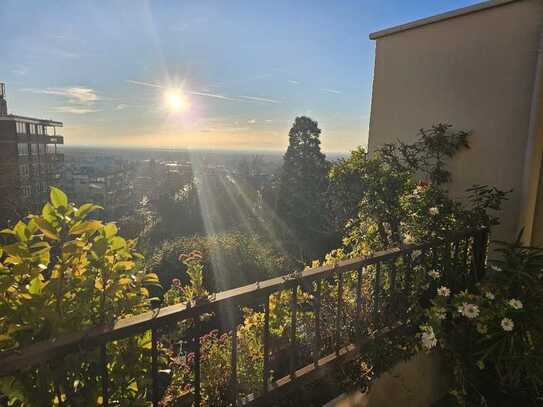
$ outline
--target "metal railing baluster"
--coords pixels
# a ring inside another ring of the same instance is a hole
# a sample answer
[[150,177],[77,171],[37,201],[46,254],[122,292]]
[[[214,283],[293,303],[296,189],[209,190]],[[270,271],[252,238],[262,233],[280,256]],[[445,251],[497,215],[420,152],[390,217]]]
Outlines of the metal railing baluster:
[[238,329],[237,323],[232,330],[232,338],[231,361],[231,395],[232,399],[231,401],[235,407],[237,405],[238,395],[238,385],[237,364],[238,342],[238,337],[237,333]]
[[321,280],[316,281],[316,289],[314,298],[315,320],[315,328],[313,352],[313,358],[314,368],[318,367],[318,362],[320,358],[320,341],[321,329],[320,325],[321,301]]
[[342,308],[342,303],[344,278],[344,274],[340,272],[338,276],[338,288],[337,297],[338,295],[337,302],[336,314],[335,341],[335,347],[336,355],[339,355],[339,351],[341,347],[341,330]]
[[107,365],[107,353],[106,344],[103,344],[100,348],[100,359],[102,374],[102,405],[105,407],[109,407],[109,375]]
[[361,335],[361,328],[362,320],[361,316],[362,310],[362,283],[364,268],[360,268],[357,273],[356,294],[356,314],[357,334],[360,338]]
[[270,352],[269,348],[270,336],[269,331],[270,309],[270,296],[267,294],[266,299],[264,306],[264,321],[263,344],[263,381],[263,391],[265,394],[268,390],[269,378],[269,372],[270,368],[269,364],[270,360]]
[[152,399],[153,407],[158,407],[159,403],[158,373],[158,333],[156,328],[152,328],[152,345],[151,352],[152,364],[151,368],[152,380]]
[[290,375],[293,376],[295,372],[296,366],[296,359],[297,349],[296,336],[297,314],[297,291],[299,285],[295,284],[292,290],[290,305],[291,318],[290,341],[290,348],[289,369]]
[[375,265],[375,273],[373,299],[373,316],[374,324],[376,331],[379,327],[379,305],[380,283],[380,277],[381,265],[378,261]]
[[196,332],[194,340],[195,341],[194,374],[194,406],[199,407],[201,404],[201,366],[200,359],[201,355],[200,336],[199,329],[198,324],[199,326],[200,316],[194,319],[195,324]]

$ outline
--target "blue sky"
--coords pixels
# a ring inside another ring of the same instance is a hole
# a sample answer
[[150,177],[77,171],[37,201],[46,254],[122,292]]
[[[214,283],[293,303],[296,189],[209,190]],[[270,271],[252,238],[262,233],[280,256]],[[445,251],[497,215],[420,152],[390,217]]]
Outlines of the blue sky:
[[[369,32],[472,4],[476,1],[458,0],[260,1],[119,0],[113,1],[50,1],[0,0],[0,80],[7,84],[10,113],[56,119],[65,122],[63,133],[67,144],[282,150],[288,144],[288,130],[295,116],[308,115],[318,121],[322,131],[323,148],[327,151],[346,151],[367,142],[374,50],[374,43],[368,39]],[[172,111],[163,98],[172,88],[181,94],[189,106],[181,111]]]

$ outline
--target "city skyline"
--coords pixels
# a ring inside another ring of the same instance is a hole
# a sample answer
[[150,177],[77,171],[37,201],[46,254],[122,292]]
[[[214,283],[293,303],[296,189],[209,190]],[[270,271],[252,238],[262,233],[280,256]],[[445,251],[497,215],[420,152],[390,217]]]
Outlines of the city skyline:
[[296,115],[307,115],[318,121],[323,132],[322,145],[326,152],[346,151],[367,143],[374,45],[368,38],[368,32],[476,2],[463,0],[402,2],[345,2],[325,4],[275,2],[268,4],[205,2],[191,3],[135,1],[118,1],[105,5],[94,2],[56,2],[45,7],[41,2],[7,0],[0,8],[0,36],[5,39],[0,46],[3,63],[0,69],[0,80],[6,82],[10,113],[57,119],[66,123],[63,131],[68,145],[90,145],[250,150],[283,150],[288,143],[288,131]]

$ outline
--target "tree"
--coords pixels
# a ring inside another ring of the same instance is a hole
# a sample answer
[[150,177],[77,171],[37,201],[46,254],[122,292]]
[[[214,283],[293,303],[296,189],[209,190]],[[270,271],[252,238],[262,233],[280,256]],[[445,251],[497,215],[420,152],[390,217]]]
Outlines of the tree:
[[289,146],[284,156],[277,203],[277,211],[279,216],[285,224],[282,231],[291,245],[297,249],[302,258],[309,259],[321,256],[324,252],[329,238],[329,230],[326,206],[327,174],[329,165],[320,147],[320,131],[318,123],[307,117],[297,117],[289,133]]

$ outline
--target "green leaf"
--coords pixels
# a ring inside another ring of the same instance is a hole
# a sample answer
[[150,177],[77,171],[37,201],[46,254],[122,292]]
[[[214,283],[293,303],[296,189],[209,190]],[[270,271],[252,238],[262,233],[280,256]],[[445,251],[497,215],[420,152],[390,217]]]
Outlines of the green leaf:
[[94,242],[93,247],[92,245],[92,250],[94,253],[98,258],[102,257],[105,253],[108,247],[108,240],[105,238],[100,238]]
[[105,235],[107,238],[111,238],[116,235],[117,235],[118,231],[117,226],[113,223],[108,223],[104,228]]
[[104,209],[101,206],[90,203],[85,203],[87,204],[83,204],[77,211],[75,215],[81,219],[85,218],[88,214],[96,210]]
[[143,280],[145,283],[160,282],[159,278],[158,278],[157,274],[153,273],[149,273],[144,276]]
[[101,222],[96,220],[88,220],[90,221],[85,221],[81,223],[77,224],[70,229],[69,233],[72,235],[80,235],[85,233],[94,232],[102,228],[102,226],[103,226]]
[[50,196],[51,204],[52,204],[54,208],[66,208],[68,205],[68,199],[65,193],[59,189],[55,187],[50,187],[51,189]]
[[111,239],[111,247],[113,250],[117,250],[127,248],[127,245],[125,239],[119,236],[116,236]]
[[6,228],[2,230],[0,230],[0,234],[3,234],[15,236],[15,232],[12,229]]
[[54,240],[60,240],[60,238],[56,229],[46,220],[42,217],[37,217],[33,218],[39,230],[48,238]]
[[54,209],[51,205],[50,203],[47,203],[43,206],[42,211],[42,217],[49,222],[53,222],[55,220],[56,216],[55,210]]
[[42,241],[43,242],[38,242],[34,244],[29,247],[32,251],[32,254],[35,255],[41,254],[41,253],[49,251],[51,247],[49,244],[49,243]]
[[113,271],[126,270],[130,270],[134,268],[135,267],[135,263],[132,261],[120,261],[115,264],[113,268],[115,270]]
[[23,222],[19,221],[12,230],[15,232],[15,235],[19,241],[23,242],[27,241],[30,237],[30,231],[28,231],[26,226]]
[[41,274],[40,274],[30,281],[29,288],[29,292],[34,295],[38,295],[41,294],[42,289],[44,285]]
[[134,381],[127,386],[127,390],[131,391],[133,394],[137,394],[138,392],[138,386],[136,381]]

